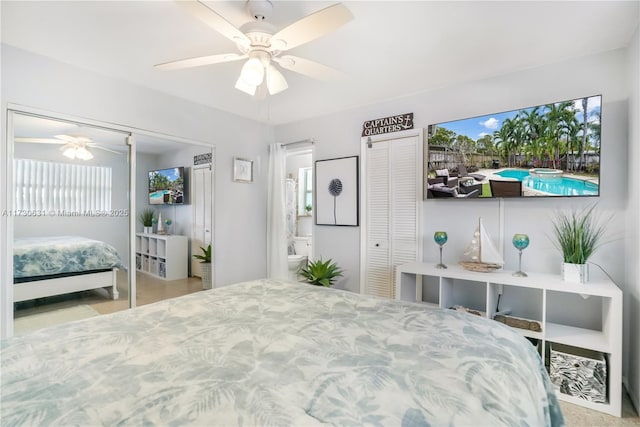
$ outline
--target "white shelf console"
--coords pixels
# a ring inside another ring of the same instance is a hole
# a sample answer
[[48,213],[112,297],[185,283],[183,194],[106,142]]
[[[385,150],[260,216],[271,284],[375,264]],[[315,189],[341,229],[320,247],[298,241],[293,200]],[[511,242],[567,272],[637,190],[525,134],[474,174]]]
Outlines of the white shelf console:
[[159,278],[165,280],[174,280],[187,278],[188,274],[188,239],[186,236],[174,235],[165,235],[136,233],[136,269],[142,272]]
[[[622,385],[622,291],[602,272],[592,271],[590,282],[582,284],[564,282],[559,275],[526,272],[528,277],[514,277],[511,270],[486,273],[468,271],[457,265],[451,265],[446,269],[435,268],[435,263],[415,262],[398,266],[396,272],[397,286],[396,299],[417,301],[436,307],[447,308],[458,304],[481,312],[488,318],[492,319],[496,312],[500,292],[500,311],[511,310],[510,315],[538,321],[542,326],[542,332],[513,328],[524,336],[540,340],[539,350],[544,361],[550,344],[555,343],[598,351],[606,354],[608,362],[607,378],[608,384],[608,403],[597,403],[557,392],[558,399],[619,417],[621,416]],[[589,314],[596,311],[602,312],[596,324]]]

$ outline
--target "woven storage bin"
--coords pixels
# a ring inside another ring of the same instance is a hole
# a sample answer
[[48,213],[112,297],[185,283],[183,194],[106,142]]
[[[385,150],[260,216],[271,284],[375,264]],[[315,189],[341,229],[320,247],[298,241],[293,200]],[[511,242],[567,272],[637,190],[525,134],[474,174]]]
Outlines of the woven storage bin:
[[581,398],[592,402],[601,403],[607,402],[607,368],[605,356],[600,352],[558,344],[550,343],[550,378],[555,387],[562,393]]

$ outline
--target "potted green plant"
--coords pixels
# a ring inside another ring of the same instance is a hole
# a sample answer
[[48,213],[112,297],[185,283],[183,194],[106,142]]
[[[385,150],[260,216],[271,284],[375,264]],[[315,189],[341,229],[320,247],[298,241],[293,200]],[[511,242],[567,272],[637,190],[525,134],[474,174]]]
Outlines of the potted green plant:
[[588,281],[588,267],[587,260],[599,246],[605,233],[607,224],[599,224],[594,211],[595,205],[585,210],[581,211],[574,210],[568,213],[562,212],[556,213],[553,223],[554,234],[556,239],[555,244],[561,251],[563,255],[562,276],[565,281],[584,283]]
[[299,274],[304,277],[307,282],[313,285],[320,286],[331,287],[336,278],[343,275],[341,270],[336,263],[332,262],[332,258],[324,262],[320,259],[314,262],[312,261],[305,267],[300,270]]
[[210,243],[207,247],[208,248],[200,247],[202,254],[194,254],[193,257],[197,259],[201,260],[201,268],[202,274],[201,276],[203,289],[212,289],[212,248]]
[[305,206],[305,213],[308,215],[310,215],[312,211],[312,205],[310,204]]
[[138,217],[140,221],[143,225],[145,234],[152,234],[153,226],[154,215],[154,211],[151,209],[144,209],[139,213],[139,217]]

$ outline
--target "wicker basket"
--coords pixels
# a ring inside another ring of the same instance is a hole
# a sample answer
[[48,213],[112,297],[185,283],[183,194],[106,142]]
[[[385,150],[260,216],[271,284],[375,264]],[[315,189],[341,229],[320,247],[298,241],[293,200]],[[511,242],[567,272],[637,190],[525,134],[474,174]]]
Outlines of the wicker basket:
[[459,263],[463,268],[470,271],[481,272],[490,272],[495,271],[503,267],[499,264],[484,263],[467,261],[464,261]]

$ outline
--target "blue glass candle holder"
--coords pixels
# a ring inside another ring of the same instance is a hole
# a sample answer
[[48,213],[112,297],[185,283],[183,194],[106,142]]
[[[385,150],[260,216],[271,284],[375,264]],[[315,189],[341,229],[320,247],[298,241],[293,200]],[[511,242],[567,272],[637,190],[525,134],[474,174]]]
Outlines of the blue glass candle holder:
[[530,242],[528,235],[524,234],[515,234],[513,237],[512,242],[515,248],[518,249],[519,253],[518,271],[514,272],[512,276],[521,277],[527,277],[526,273],[522,271],[521,267],[521,263],[522,251],[528,247]]
[[439,245],[440,253],[440,260],[439,264],[436,265],[436,268],[441,268],[446,269],[447,267],[442,261],[442,253],[443,245],[447,242],[448,238],[448,236],[446,232],[442,231],[436,231],[434,234],[434,241]]

